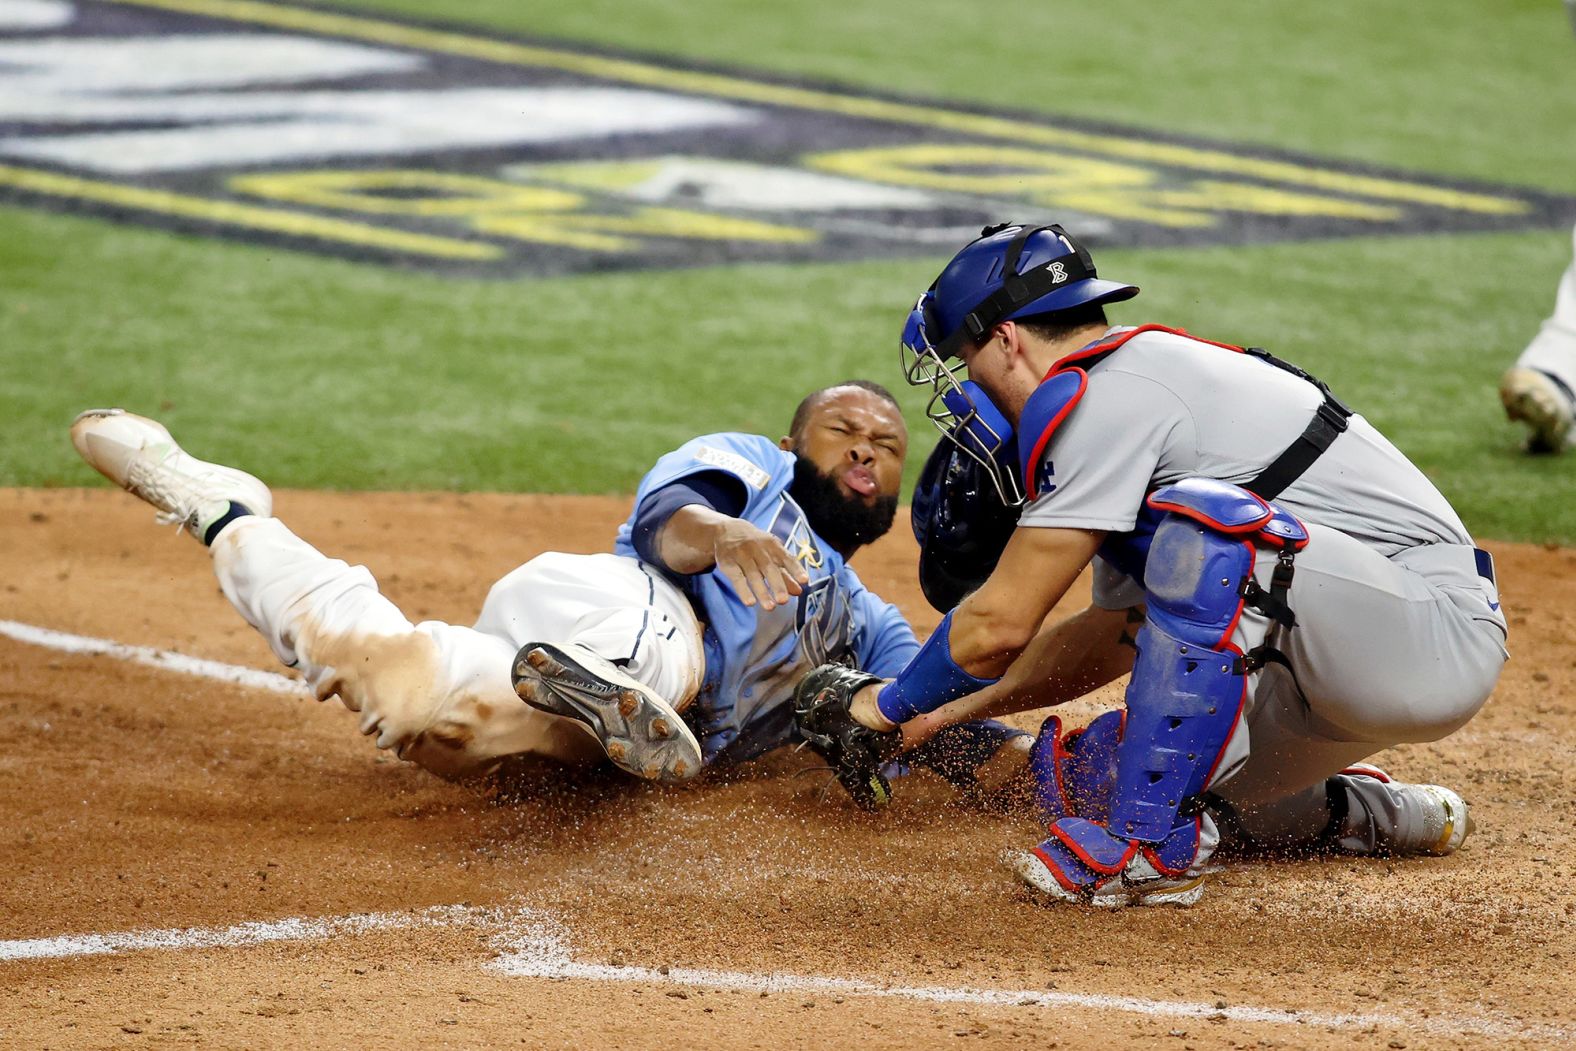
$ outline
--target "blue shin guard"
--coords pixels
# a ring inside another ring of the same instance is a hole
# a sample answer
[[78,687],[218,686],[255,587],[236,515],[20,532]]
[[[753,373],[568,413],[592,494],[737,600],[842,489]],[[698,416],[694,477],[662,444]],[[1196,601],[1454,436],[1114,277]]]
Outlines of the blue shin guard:
[[[1133,888],[1191,880],[1219,840],[1213,823],[1188,803],[1227,771],[1222,766],[1242,715],[1250,666],[1231,640],[1245,604],[1289,625],[1296,621],[1286,603],[1293,554],[1308,542],[1306,531],[1297,520],[1235,485],[1205,480],[1190,480],[1154,493],[1149,506],[1167,512],[1155,531],[1144,569],[1148,616],[1137,640],[1139,653],[1126,695],[1126,718],[1117,735],[1106,803],[1079,808],[1068,793],[1078,745],[1037,742],[1036,753],[1050,752],[1035,769],[1041,803],[1051,821],[1050,837],[1033,852],[1035,863],[1019,873],[1039,888],[1070,901],[1105,895],[1133,897]],[[1270,591],[1257,586],[1252,575],[1259,545],[1280,550],[1281,558]]]

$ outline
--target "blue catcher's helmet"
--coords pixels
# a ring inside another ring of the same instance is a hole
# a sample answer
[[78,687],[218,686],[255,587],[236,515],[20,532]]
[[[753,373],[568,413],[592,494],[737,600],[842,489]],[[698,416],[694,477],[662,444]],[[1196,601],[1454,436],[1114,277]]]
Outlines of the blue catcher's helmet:
[[980,237],[959,251],[915,304],[902,335],[905,377],[912,386],[933,386],[935,394],[926,413],[947,437],[958,440],[971,433],[974,440],[962,443],[964,450],[990,470],[1003,503],[1014,504],[1024,500],[1018,480],[1001,473],[1003,457],[969,447],[984,441],[978,416],[1000,415],[977,390],[966,390],[957,376],[962,362],[954,362],[966,341],[978,343],[1001,321],[1056,313],[1078,307],[1130,299],[1140,290],[1135,286],[1099,278],[1089,253],[1059,226],[998,225],[984,228]]

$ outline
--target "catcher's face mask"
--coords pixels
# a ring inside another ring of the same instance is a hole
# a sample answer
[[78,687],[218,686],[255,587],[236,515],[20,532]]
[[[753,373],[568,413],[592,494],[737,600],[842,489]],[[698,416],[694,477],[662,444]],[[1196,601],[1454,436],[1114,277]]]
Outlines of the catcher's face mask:
[[982,388],[973,381],[961,378],[965,370],[961,361],[944,361],[929,339],[925,314],[932,293],[928,292],[917,303],[905,329],[902,344],[905,376],[912,386],[931,386],[932,392],[925,414],[946,440],[950,440],[983,469],[1004,506],[1020,507],[1025,498],[1018,469],[1013,429]]
[[920,297],[908,319],[901,342],[903,367],[907,382],[915,386],[930,386],[933,392],[925,413],[937,430],[983,468],[1004,505],[1011,507],[1021,506],[1025,498],[1016,460],[1012,427],[982,389],[972,381],[960,378],[966,370],[960,359],[947,360],[929,337],[935,326],[933,289]]

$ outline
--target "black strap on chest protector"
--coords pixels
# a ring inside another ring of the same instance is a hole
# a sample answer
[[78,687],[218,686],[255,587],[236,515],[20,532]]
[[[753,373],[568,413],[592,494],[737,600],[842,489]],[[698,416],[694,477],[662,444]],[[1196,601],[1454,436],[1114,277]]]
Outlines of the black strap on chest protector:
[[1246,353],[1312,384],[1322,393],[1323,400],[1304,432],[1255,478],[1242,485],[1266,501],[1274,499],[1303,474],[1348,426],[1352,411],[1331,393],[1328,385],[1296,366],[1280,359],[1261,348],[1244,348]]

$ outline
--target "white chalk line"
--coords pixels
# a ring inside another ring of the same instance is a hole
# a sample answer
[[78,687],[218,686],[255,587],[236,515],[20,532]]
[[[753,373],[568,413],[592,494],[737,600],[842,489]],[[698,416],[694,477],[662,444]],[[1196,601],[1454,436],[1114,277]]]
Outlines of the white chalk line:
[[315,941],[380,931],[440,926],[457,926],[476,921],[484,912],[462,906],[443,906],[407,912],[381,912],[312,919],[298,917],[272,921],[248,922],[226,927],[166,929],[0,941],[0,963],[109,955],[140,951],[233,948],[280,942]]
[[22,642],[69,653],[107,656],[151,667],[277,693],[296,694],[307,692],[306,684],[281,674],[194,657],[172,651],[124,644],[105,639],[67,633],[14,621],[0,620],[0,634]]
[[653,985],[774,993],[823,994],[999,1008],[1099,1010],[1155,1017],[1313,1026],[1328,1029],[1368,1029],[1373,1027],[1555,1042],[1572,1038],[1569,1028],[1459,1016],[1390,1014],[1336,1014],[1247,1006],[1216,1007],[1205,1003],[1047,990],[881,984],[865,980],[777,972],[757,973],[678,967],[662,969],[575,961],[567,928],[550,915],[534,908],[482,908],[454,904],[401,912],[376,912],[324,918],[297,917],[219,927],[149,930],[0,941],[0,963],[78,958],[154,950],[203,950],[325,940],[399,930],[469,927],[492,932],[491,943],[500,955],[482,966],[505,977]]
[[[229,948],[277,942],[321,940],[376,931],[487,923],[501,929],[495,943],[502,954],[486,966],[509,977],[656,984],[769,992],[781,991],[898,998],[934,1003],[1113,1010],[1155,1016],[1311,1025],[1342,1029],[1382,1026],[1527,1039],[1570,1040],[1570,1028],[1518,1024],[1468,1017],[1409,1017],[1375,1014],[1323,1014],[1243,1006],[1219,1008],[1201,1003],[1040,990],[997,990],[961,987],[888,986],[861,980],[777,973],[762,974],[685,968],[656,969],[576,962],[567,948],[567,931],[543,914],[525,908],[502,913],[459,906],[446,906],[406,913],[373,913],[323,919],[298,918],[217,928],[192,928],[0,942],[0,962],[98,955],[153,949]],[[0,635],[62,652],[104,655],[178,673],[287,694],[305,693],[305,684],[279,674],[0,619]]]

